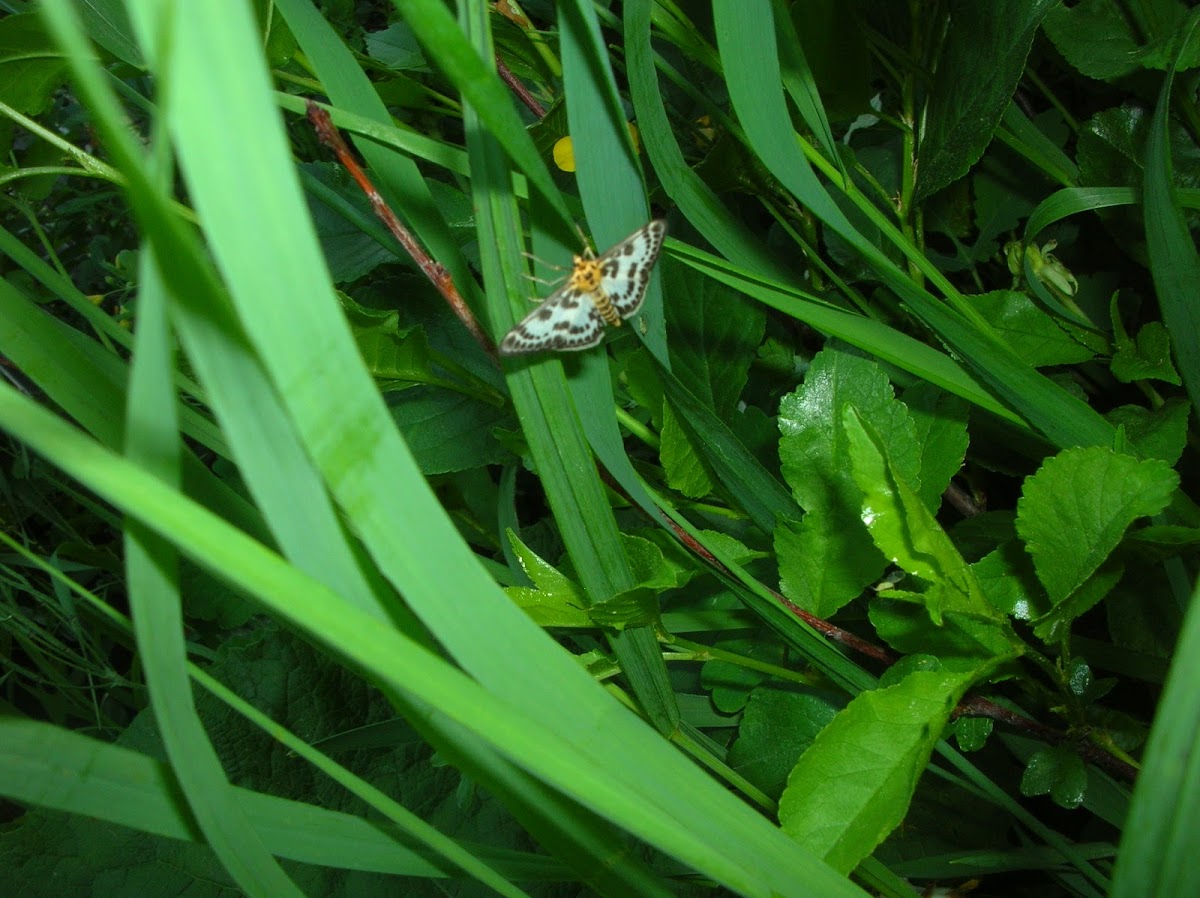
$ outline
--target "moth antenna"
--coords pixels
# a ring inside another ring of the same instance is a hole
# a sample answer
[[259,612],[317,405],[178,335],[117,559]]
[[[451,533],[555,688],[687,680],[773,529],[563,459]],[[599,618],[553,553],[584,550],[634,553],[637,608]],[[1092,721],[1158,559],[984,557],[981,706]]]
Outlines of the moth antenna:
[[575,223],[575,229],[580,240],[580,244],[584,249],[588,257],[593,256],[595,253],[594,249],[588,240],[582,228],[579,223]]

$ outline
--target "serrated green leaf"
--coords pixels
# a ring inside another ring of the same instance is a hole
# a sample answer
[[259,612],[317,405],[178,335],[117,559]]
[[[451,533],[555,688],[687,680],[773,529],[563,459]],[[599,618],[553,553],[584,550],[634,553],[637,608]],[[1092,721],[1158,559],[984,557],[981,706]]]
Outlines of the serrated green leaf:
[[542,627],[555,627],[590,628],[594,626],[587,610],[587,602],[580,587],[527,547],[510,528],[507,532],[510,543],[522,569],[533,583],[533,588],[523,587],[508,587],[504,591],[515,603],[529,614]]
[[671,488],[690,498],[699,498],[711,493],[713,486],[700,455],[691,444],[691,435],[687,429],[681,427],[669,401],[662,404],[662,426],[660,437],[659,457]]
[[754,689],[746,703],[738,729],[738,738],[731,747],[727,760],[732,767],[774,799],[782,794],[789,774],[804,750],[808,748],[821,730],[832,721],[835,715],[845,704],[845,697],[839,693],[805,687],[786,688],[768,685]]
[[589,610],[591,619],[594,625],[620,631],[630,627],[655,626],[659,619],[659,607],[656,590],[642,586],[638,586],[593,604]]
[[1109,558],[1084,583],[1042,617],[1033,621],[1035,635],[1048,644],[1053,644],[1061,638],[1074,620],[1103,600],[1116,585],[1125,571],[1125,565],[1122,559]]
[[853,699],[816,738],[792,772],[778,808],[781,825],[788,834],[837,869],[848,874],[902,821],[918,781],[956,703],[971,683],[976,672],[958,673],[917,671],[895,686],[866,692]]
[[801,608],[821,618],[827,618],[860,594],[864,586],[875,580],[883,573],[886,561],[874,544],[860,537],[861,519],[839,509],[809,512],[800,523],[781,521],[774,532],[774,547],[778,560],[781,592]]
[[1171,360],[1170,337],[1165,327],[1159,321],[1150,321],[1145,324],[1138,333],[1135,341],[1118,340],[1111,364],[1113,375],[1124,384],[1146,379],[1157,379],[1179,386],[1182,382]]
[[918,195],[926,198],[963,175],[983,154],[1024,70],[1025,60],[1044,14],[1054,5],[1050,0],[1028,2],[1005,0],[984,5],[966,3],[956,7],[950,23],[940,65],[956,76],[935,79],[926,115]]
[[1018,501],[1017,531],[1026,544],[1039,578],[1054,604],[1060,603],[1092,576],[1119,543],[1128,526],[1137,518],[1156,514],[1164,509],[1178,485],[1178,475],[1166,464],[1157,460],[1141,460],[1101,447],[1067,450],[1046,461],[1039,471],[1025,481],[1022,498]]
[[847,436],[851,472],[862,494],[862,516],[876,545],[901,569],[925,581],[936,588],[928,593],[926,606],[933,621],[940,625],[944,612],[949,610],[997,620],[999,616],[985,599],[973,573],[948,536],[908,483],[896,474],[877,431],[851,406],[844,411],[842,418]]
[[761,304],[751,302],[728,286],[703,276],[693,268],[665,259],[662,265],[665,291],[671,296],[688,296],[688,302],[666,304],[666,322],[671,337],[670,352],[673,371],[699,399],[706,400],[718,416],[727,417],[734,408],[747,380],[749,369],[765,329],[765,313]]
[[873,600],[869,607],[869,618],[879,637],[895,650],[905,653],[928,653],[936,656],[945,668],[958,671],[977,669],[982,659],[991,659],[994,665],[1015,657],[1019,652],[1009,628],[1003,621],[983,619],[955,612],[945,612],[942,626],[934,625],[924,605],[901,600],[885,593]]
[[402,431],[414,457],[424,474],[440,474],[468,470],[500,462],[511,456],[493,435],[493,428],[512,419],[510,411],[481,401],[471,396],[432,386],[419,386],[389,396],[388,404],[393,418]]
[[982,718],[960,717],[954,724],[953,728],[955,739],[960,749],[965,752],[976,751],[984,746],[993,729],[993,721],[989,718]]
[[1127,438],[1142,456],[1159,459],[1173,465],[1179,460],[1186,445],[1190,405],[1182,398],[1174,397],[1155,410],[1149,410],[1139,406],[1120,406],[1107,413],[1106,418],[1115,425],[1124,427]]
[[907,389],[902,398],[912,417],[921,456],[921,461],[918,479],[920,496],[928,508],[935,511],[940,503],[942,494],[962,465],[968,443],[967,426],[968,405],[965,401],[922,381]]
[[1104,341],[1077,325],[1054,318],[1046,312],[1026,294],[1015,290],[998,290],[969,297],[971,301],[1005,339],[1008,344],[1025,362],[1034,367],[1077,363],[1089,360],[1104,349]]
[[1031,560],[1021,544],[1015,538],[1006,542],[972,565],[974,573],[990,604],[1007,615],[1018,620],[1031,620],[1044,614],[1051,608],[1037,579]]
[[[1102,80],[1112,80],[1145,68],[1164,69],[1170,64],[1174,50],[1173,41],[1187,8],[1183,3],[1155,3],[1153,15],[1142,9],[1137,16],[1128,16],[1128,9],[1113,0],[1085,0],[1072,6],[1059,6],[1045,17],[1045,32],[1067,61],[1085,76]],[[1190,62],[1180,68],[1195,65],[1197,52],[1193,49]]]

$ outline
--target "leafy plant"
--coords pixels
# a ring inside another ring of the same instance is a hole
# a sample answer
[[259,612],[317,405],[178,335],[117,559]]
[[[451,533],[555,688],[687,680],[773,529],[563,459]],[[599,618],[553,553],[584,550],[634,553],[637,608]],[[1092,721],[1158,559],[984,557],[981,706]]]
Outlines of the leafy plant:
[[[244,891],[252,895],[391,893],[536,894],[904,895],[935,881],[996,893],[1183,896],[1200,890],[1188,850],[1197,815],[1194,683],[1200,622],[1190,611],[1199,527],[1189,412],[1199,389],[1196,226],[1195,13],[1179,5],[1026,2],[918,4],[742,3],[462,4],[457,18],[438,0],[369,5],[44,3],[0,20],[9,190],[0,246],[10,264],[0,288],[0,425],[5,429],[5,716],[0,719],[0,791],[15,804],[0,852],[20,895]],[[655,216],[672,229],[640,315],[590,352],[498,360],[493,345],[530,307],[526,251],[557,264],[578,252],[577,222],[606,248]],[[322,101],[417,244],[402,252],[305,120],[309,100]]]

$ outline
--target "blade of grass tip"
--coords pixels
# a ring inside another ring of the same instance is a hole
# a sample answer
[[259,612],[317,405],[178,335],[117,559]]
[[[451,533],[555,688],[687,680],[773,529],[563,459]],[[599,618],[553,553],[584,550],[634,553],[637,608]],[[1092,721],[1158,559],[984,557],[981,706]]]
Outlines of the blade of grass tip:
[[[232,795],[221,764],[196,711],[187,669],[177,554],[174,547],[133,518],[125,523],[126,576],[139,654],[156,723],[173,770],[206,841],[235,882],[251,896],[303,895],[267,850]],[[176,425],[170,334],[167,326],[165,292],[154,265],[152,250],[141,255],[136,346],[131,372],[125,446],[129,458],[169,484],[178,484],[180,443]]]
[[[648,220],[649,212],[645,197],[645,188],[629,138],[629,131],[592,7],[587,4],[563,5],[560,18],[563,73],[569,125],[577,158],[576,178],[593,235],[600,251],[618,241]],[[627,457],[614,411],[611,373],[606,353],[594,352],[572,361],[570,388],[588,440],[597,457],[631,500],[652,516],[655,509]],[[660,358],[667,358],[660,277],[653,271],[638,322],[646,325],[645,345]],[[551,236],[539,224],[543,217],[534,216],[533,234],[536,252],[545,253]]]
[[1131,205],[1137,202],[1138,198],[1133,189],[1125,187],[1107,188],[1099,187],[1062,188],[1039,203],[1027,219],[1022,242],[1030,246],[1043,229],[1058,221],[1075,214],[1116,206]]
[[[1179,371],[1195,409],[1200,411],[1200,310],[1195,299],[1200,293],[1200,261],[1188,227],[1173,193],[1169,138],[1170,98],[1174,72],[1173,67],[1164,80],[1147,138],[1145,150],[1144,218],[1150,267],[1164,322],[1169,332]],[[1189,27],[1181,33],[1190,37],[1200,14],[1194,11]],[[1189,41],[1184,39],[1179,46],[1186,46]]]
[[627,72],[640,138],[651,164],[665,191],[693,227],[726,258],[735,264],[779,280],[787,280],[793,275],[764,249],[762,242],[752,236],[701,177],[688,165],[674,136],[658,84],[651,41],[651,0],[630,0],[624,4],[624,32]]
[[[644,185],[634,156],[628,130],[593,7],[577,1],[559,4],[560,48],[570,131],[576,151],[578,187],[602,249],[620,240],[649,219]],[[651,505],[624,451],[615,415],[611,373],[606,352],[593,352],[580,359],[580,376],[572,378],[572,393],[586,431],[609,472],[644,508]],[[631,688],[654,727],[668,736],[679,726],[679,711],[654,631],[647,625],[607,634]],[[658,277],[653,275],[639,319],[647,325],[645,342],[652,355],[666,359],[665,328]],[[606,503],[596,514],[604,514],[613,552],[623,552],[615,520]],[[616,589],[603,594],[606,598],[634,585],[630,573],[625,587],[618,580],[605,585]]]
[[817,138],[829,162],[836,166],[844,178],[848,177],[842,158],[837,152],[837,144],[806,57],[788,5],[780,0],[773,0],[779,38],[778,43],[783,84],[805,123]]

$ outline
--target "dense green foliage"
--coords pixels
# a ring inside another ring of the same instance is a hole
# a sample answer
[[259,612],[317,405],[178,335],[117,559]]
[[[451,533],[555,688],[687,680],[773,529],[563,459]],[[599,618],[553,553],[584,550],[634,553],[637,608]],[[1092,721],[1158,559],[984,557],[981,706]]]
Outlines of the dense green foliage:
[[[46,0],[0,20],[5,203],[0,225],[0,431],[4,432],[0,792],[8,801],[0,861],[20,895],[473,895],[907,895],[934,882],[986,894],[1157,896],[1200,894],[1190,842],[1198,826],[1200,620],[1190,609],[1200,529],[1191,411],[1200,397],[1200,263],[1193,238],[1200,153],[1195,14],[1173,0],[944,2],[495,3],[431,0],[150,4]],[[578,224],[602,250],[657,217],[671,230],[640,313],[588,352],[496,359],[494,345],[580,250]],[[305,118],[307,100],[322,102],[420,248],[414,259],[384,227]]]

